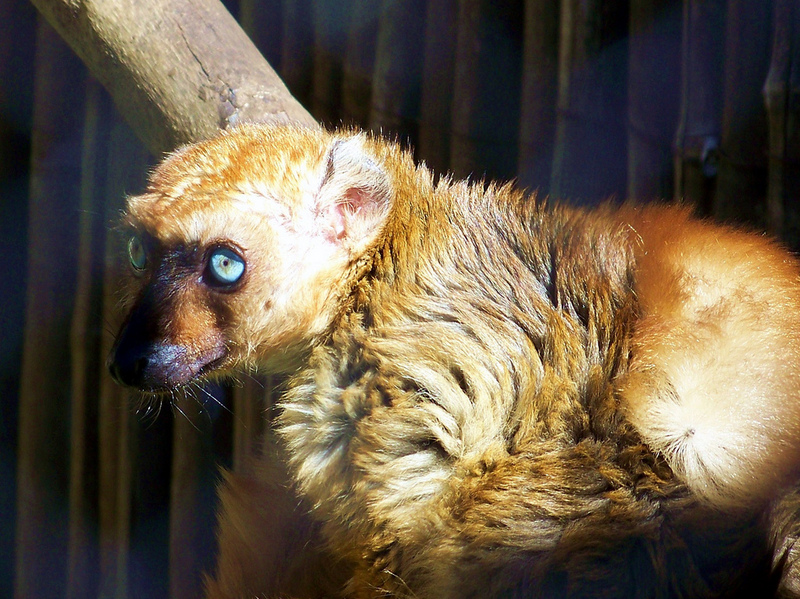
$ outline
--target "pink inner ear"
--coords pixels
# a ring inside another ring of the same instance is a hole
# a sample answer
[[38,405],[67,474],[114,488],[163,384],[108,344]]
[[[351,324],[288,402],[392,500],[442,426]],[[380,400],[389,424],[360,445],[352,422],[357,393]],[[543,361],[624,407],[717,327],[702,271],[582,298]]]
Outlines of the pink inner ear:
[[330,223],[333,230],[333,240],[341,240],[346,235],[345,210],[345,204],[336,203],[332,208],[330,216]]
[[374,202],[373,196],[365,189],[357,187],[353,187],[348,189],[345,194],[343,206],[345,206],[349,214],[357,214],[370,204]]
[[331,216],[331,224],[335,233],[335,239],[339,240],[345,237],[348,233],[348,220],[354,217],[365,213],[364,208],[373,201],[371,196],[368,191],[356,187],[352,187],[347,190],[339,202],[334,205]]

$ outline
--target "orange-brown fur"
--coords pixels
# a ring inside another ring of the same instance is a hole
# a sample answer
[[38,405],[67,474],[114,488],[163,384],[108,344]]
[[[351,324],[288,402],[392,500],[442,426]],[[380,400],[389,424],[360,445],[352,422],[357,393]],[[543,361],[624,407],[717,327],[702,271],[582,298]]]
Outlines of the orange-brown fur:
[[[291,375],[275,427],[248,475],[228,475],[220,493],[220,560],[208,583],[208,597],[672,597],[767,596],[780,587],[787,597],[798,581],[792,546],[798,530],[794,488],[800,456],[800,405],[798,401],[800,298],[798,262],[768,239],[692,219],[686,208],[626,206],[589,211],[549,204],[510,187],[439,181],[391,142],[351,132],[247,126],[175,153],[157,169],[145,194],[129,199],[127,222],[146,242],[148,261],[133,285],[138,300],[130,317],[146,334],[123,331],[110,364],[120,381],[157,392],[171,391],[206,375],[254,368]],[[245,275],[231,287],[208,286],[207,255],[217,245],[233,248],[246,264]]]

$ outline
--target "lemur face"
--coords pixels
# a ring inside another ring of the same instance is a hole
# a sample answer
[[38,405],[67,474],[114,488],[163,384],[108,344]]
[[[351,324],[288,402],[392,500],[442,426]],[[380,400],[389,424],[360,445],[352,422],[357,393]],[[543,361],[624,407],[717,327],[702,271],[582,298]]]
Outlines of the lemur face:
[[[224,373],[232,368],[249,367],[256,352],[269,353],[271,343],[294,344],[293,331],[289,331],[292,291],[286,270],[292,268],[276,250],[280,245],[277,232],[267,219],[219,192],[204,200],[195,192],[182,195],[177,201],[169,202],[156,195],[140,196],[129,201],[129,238],[127,246],[131,277],[129,294],[136,299],[112,353],[110,368],[115,379],[123,384],[154,392],[174,389],[213,372]],[[191,204],[191,212],[184,211],[186,203]]]
[[211,374],[224,374],[233,370],[263,368],[273,372],[293,369],[314,338],[328,326],[338,280],[365,241],[375,234],[374,220],[382,216],[385,199],[383,174],[363,151],[363,140],[357,136],[338,140],[317,130],[304,133],[246,128],[176,152],[155,171],[145,194],[129,198],[126,217],[130,282],[128,295],[134,302],[109,358],[109,368],[117,382],[151,392],[169,391]]
[[128,254],[138,298],[116,342],[110,362],[111,373],[119,383],[149,391],[160,391],[179,387],[237,360],[236,344],[232,342],[237,328],[236,307],[240,304],[249,280],[254,277],[247,262],[247,253],[241,243],[228,238],[217,239],[210,243],[196,241],[166,243],[147,230],[133,230],[128,239]]

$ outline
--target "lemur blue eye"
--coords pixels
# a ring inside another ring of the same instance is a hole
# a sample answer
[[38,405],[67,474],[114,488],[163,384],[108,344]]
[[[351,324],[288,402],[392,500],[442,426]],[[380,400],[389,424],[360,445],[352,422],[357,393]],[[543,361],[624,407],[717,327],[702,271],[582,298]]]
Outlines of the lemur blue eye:
[[215,283],[225,286],[233,285],[241,278],[245,270],[245,263],[243,259],[230,249],[223,247],[213,249],[208,261],[208,270]]
[[134,235],[129,239],[127,249],[130,262],[133,268],[137,271],[143,271],[147,264],[147,255],[143,244],[141,240],[138,236]]

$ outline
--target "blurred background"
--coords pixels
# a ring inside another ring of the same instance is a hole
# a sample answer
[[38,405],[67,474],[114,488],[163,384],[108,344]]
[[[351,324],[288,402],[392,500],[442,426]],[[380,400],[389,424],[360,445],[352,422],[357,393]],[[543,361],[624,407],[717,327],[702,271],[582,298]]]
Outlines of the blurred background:
[[[328,126],[356,125],[398,138],[435,171],[462,177],[510,180],[561,200],[590,205],[606,199],[679,200],[692,204],[698,214],[778,235],[793,249],[800,248],[800,9],[795,0],[232,0],[224,2],[300,102]],[[140,409],[110,381],[103,365],[118,321],[116,286],[122,245],[113,230],[125,196],[142,190],[146,173],[156,162],[116,112],[109,96],[26,0],[0,0],[0,445],[0,597],[197,597],[200,573],[213,556],[214,487],[220,466],[238,469],[260,434],[276,381],[252,380],[231,388],[209,388],[209,396],[190,397],[160,413]]]

